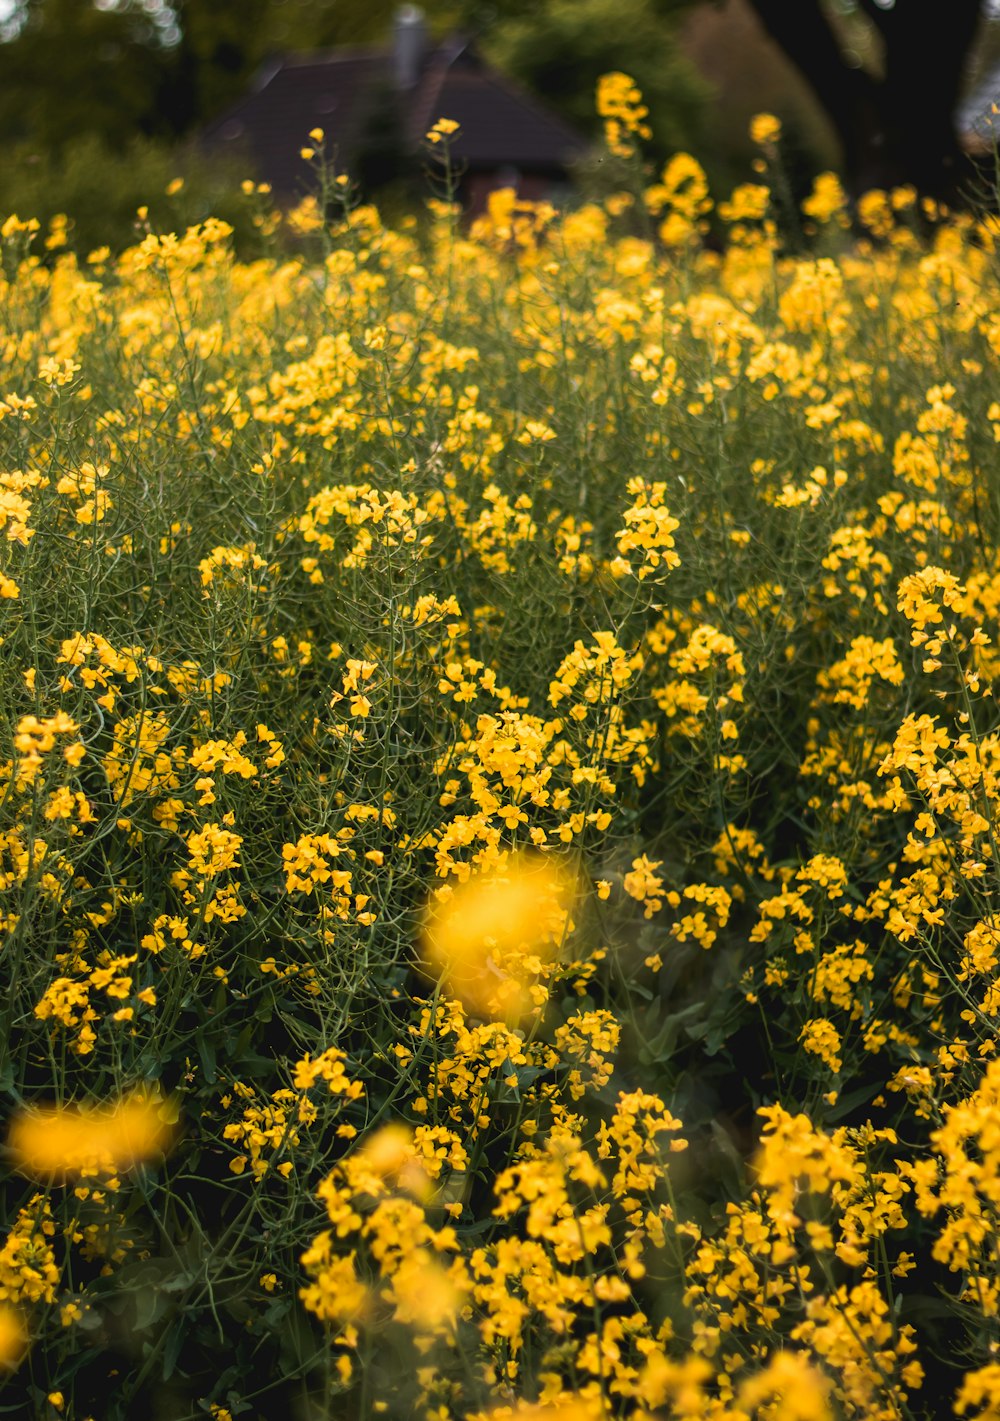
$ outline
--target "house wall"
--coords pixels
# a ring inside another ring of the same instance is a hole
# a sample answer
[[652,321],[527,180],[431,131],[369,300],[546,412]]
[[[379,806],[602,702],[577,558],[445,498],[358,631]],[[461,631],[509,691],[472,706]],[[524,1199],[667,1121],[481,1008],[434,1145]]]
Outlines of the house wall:
[[515,168],[503,166],[498,168],[467,173],[461,182],[461,196],[469,217],[479,216],[486,210],[489,194],[499,189],[513,187],[520,199],[533,202],[562,200],[571,188],[565,172],[555,169],[547,171],[524,173]]

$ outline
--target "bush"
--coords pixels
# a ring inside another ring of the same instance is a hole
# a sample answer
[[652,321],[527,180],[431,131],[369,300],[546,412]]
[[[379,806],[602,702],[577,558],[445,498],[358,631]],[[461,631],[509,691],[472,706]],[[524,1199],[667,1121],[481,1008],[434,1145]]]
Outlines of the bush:
[[[117,254],[138,240],[137,209],[146,206],[158,231],[173,231],[214,215],[232,225],[239,250],[245,255],[252,253],[257,234],[245,201],[241,200],[240,181],[248,175],[219,160],[207,161],[190,148],[182,150],[149,139],[133,138],[123,150],[111,149],[98,137],[88,134],[66,144],[59,153],[40,153],[29,143],[14,144],[8,151],[0,175],[0,211],[31,216],[48,228],[56,216],[68,216],[67,240],[80,258],[105,245]],[[176,179],[183,178],[183,187],[167,194]]]

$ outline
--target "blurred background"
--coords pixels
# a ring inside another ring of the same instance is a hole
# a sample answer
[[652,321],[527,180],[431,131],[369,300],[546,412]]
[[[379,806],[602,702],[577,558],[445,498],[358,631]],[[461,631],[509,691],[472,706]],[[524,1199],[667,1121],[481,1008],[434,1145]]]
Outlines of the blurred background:
[[[635,76],[650,110],[652,165],[687,148],[706,166],[716,192],[750,176],[749,118],[764,110],[782,119],[782,160],[793,190],[805,192],[817,171],[837,169],[851,193],[909,183],[948,202],[964,201],[972,171],[967,155],[992,161],[991,104],[1000,98],[1000,9],[981,0],[621,0],[426,0],[423,9],[375,0],[0,0],[0,209],[47,221],[58,211],[70,216],[69,241],[81,251],[131,240],[137,207],[148,202],[154,222],[172,225],[214,213],[239,225],[246,218],[241,179],[267,182],[286,207],[306,193],[311,174],[299,151],[317,126],[363,193],[404,204],[412,200],[421,162],[418,131],[441,116],[464,117],[457,155],[472,170],[465,201],[481,205],[490,186],[515,185],[526,195],[572,201],[600,181],[594,91],[599,74],[618,69]],[[447,100],[466,107],[467,115],[449,114]]]

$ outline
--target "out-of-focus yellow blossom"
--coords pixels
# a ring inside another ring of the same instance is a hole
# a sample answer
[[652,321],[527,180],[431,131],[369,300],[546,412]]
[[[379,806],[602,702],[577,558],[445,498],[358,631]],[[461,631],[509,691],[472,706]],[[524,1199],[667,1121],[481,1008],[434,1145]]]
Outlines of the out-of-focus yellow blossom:
[[819,223],[824,224],[843,214],[847,204],[846,195],[837,175],[831,172],[825,172],[817,175],[813,182],[812,193],[802,202],[802,210],[804,214]]
[[22,1314],[12,1307],[5,1305],[0,1308],[0,1370],[11,1371],[18,1366],[28,1348],[28,1334]]
[[604,120],[605,140],[610,151],[621,158],[631,156],[636,139],[648,139],[653,135],[647,123],[648,109],[642,100],[641,92],[633,79],[619,70],[603,74],[598,81],[596,95],[597,114]]
[[13,1118],[8,1133],[7,1146],[19,1170],[36,1178],[60,1181],[81,1175],[112,1174],[128,1170],[163,1153],[176,1132],[177,1106],[153,1094],[141,1091],[114,1104],[83,1107],[34,1107]]
[[571,872],[557,860],[537,855],[513,855],[504,869],[472,876],[429,904],[423,930],[423,955],[429,969],[440,978],[442,987],[482,1015],[517,1018],[530,1011],[536,1000],[533,986],[544,964],[560,950],[570,930],[575,887]]
[[426,141],[433,145],[438,145],[453,137],[459,130],[459,125],[457,121],[443,117],[435,122],[425,135]]
[[782,127],[781,122],[774,114],[761,112],[755,115],[751,120],[749,131],[751,140],[756,144],[763,147],[771,146],[777,143],[781,137]]

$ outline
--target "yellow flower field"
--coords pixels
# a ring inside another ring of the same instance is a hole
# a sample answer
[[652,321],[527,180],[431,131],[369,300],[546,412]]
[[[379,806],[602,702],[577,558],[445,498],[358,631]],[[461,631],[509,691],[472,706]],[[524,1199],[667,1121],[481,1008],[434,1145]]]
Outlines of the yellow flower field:
[[[994,222],[931,210],[908,191],[866,196],[852,230],[837,179],[824,174],[798,215],[788,208],[776,119],[755,120],[762,171],[715,206],[698,164],[681,154],[650,185],[637,152],[646,117],[634,84],[617,75],[598,94],[624,190],[563,214],[500,194],[470,227],[444,198],[392,229],[322,168],[322,194],[342,203],[257,218],[272,255],[240,261],[220,221],[79,259],[21,217],[0,224],[0,898],[4,1234],[0,1249],[0,1412],[52,1419],[302,1418],[816,1421],[1000,1417],[1000,714],[999,271]],[[450,126],[437,123],[432,153],[446,193]]]

